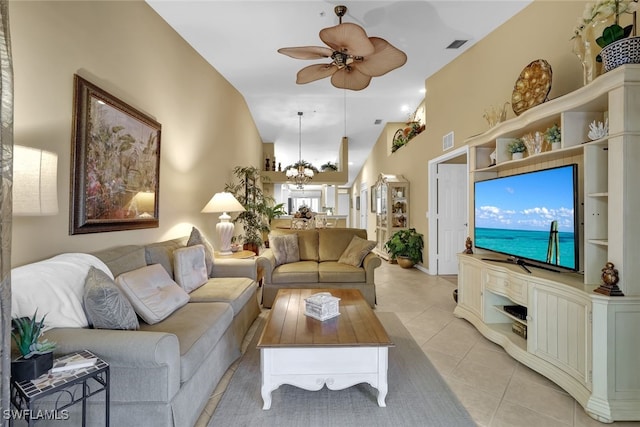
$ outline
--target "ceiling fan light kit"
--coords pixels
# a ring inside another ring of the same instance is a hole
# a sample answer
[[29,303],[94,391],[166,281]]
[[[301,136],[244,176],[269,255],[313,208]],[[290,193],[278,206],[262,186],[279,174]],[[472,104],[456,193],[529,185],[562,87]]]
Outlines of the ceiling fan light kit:
[[320,38],[328,47],[310,46],[280,48],[278,52],[296,59],[312,60],[330,58],[333,62],[326,64],[316,64],[305,67],[297,73],[296,83],[305,84],[331,76],[331,84],[340,89],[361,90],[369,85],[372,77],[379,77],[405,64],[407,60],[406,54],[383,39],[378,37],[368,37],[365,30],[357,24],[351,23],[342,23],[342,17],[347,12],[347,7],[341,5],[334,8],[335,13],[339,18],[339,25],[322,29],[319,34]]

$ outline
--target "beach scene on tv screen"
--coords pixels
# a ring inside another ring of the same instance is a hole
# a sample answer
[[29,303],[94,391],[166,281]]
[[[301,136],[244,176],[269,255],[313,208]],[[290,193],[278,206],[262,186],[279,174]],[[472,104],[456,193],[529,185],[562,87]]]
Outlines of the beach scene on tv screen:
[[[475,246],[477,247],[572,269],[576,269],[576,252],[574,202],[574,187],[573,168],[569,166],[477,182],[475,186]],[[548,258],[551,225],[554,220],[557,224],[558,238],[554,244],[551,259]],[[556,258],[555,244],[558,249]]]

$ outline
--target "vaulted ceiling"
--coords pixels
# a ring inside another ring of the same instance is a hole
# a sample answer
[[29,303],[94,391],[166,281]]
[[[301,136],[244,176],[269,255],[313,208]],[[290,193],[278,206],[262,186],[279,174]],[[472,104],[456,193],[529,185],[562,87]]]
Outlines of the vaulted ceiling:
[[[283,167],[298,161],[298,140],[302,141],[302,158],[318,167],[328,161],[337,162],[340,139],[346,135],[349,139],[349,185],[358,173],[387,122],[404,122],[428,94],[424,93],[425,79],[467,50],[493,30],[529,4],[531,0],[349,1],[314,1],[146,0],[148,4],[244,96],[263,141],[275,143],[275,156]],[[369,86],[360,92],[334,88],[328,78],[302,85],[296,84],[296,72],[306,66],[331,60],[297,60],[276,52],[281,47],[312,46],[325,46],[319,37],[319,30],[339,24],[333,8],[338,5],[345,5],[349,8],[342,21],[355,23],[363,27],[369,36],[381,37],[408,55],[405,65],[382,76],[373,78]],[[457,49],[447,49],[454,40],[469,40]],[[298,112],[303,112],[300,138]]]

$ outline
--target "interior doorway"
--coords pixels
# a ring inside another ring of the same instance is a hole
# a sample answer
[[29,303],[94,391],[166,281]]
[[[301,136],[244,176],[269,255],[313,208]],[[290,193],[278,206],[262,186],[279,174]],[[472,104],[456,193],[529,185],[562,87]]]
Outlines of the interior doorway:
[[458,274],[457,254],[463,250],[465,240],[468,235],[469,202],[468,179],[469,175],[468,162],[468,147],[465,146],[434,159],[429,162],[429,254],[429,274],[436,275],[445,275]]
[[361,183],[360,195],[359,228],[367,230],[367,222],[369,201],[368,196],[368,188],[366,183]]

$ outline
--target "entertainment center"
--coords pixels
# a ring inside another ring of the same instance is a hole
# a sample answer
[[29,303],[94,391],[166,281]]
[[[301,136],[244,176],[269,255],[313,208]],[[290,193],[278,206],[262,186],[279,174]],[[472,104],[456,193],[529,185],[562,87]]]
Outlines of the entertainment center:
[[[527,239],[515,231],[511,237],[513,242],[500,246],[485,240],[479,245],[492,251],[475,248],[475,254],[459,254],[458,301],[454,314],[469,321],[487,338],[500,345],[514,358],[558,384],[579,402],[590,416],[600,421],[640,420],[640,258],[640,222],[637,217],[640,207],[640,125],[640,65],[625,65],[600,76],[591,83],[571,93],[546,102],[494,127],[482,134],[468,139],[470,179],[469,188],[471,205],[476,207],[474,189],[478,182],[575,165],[575,203],[571,214],[575,222],[575,259],[567,265],[550,256],[555,230],[550,229],[547,260],[519,253],[518,239]],[[507,143],[528,133],[542,132],[556,123],[561,127],[561,148],[530,155],[520,160],[511,160],[507,151]],[[602,270],[609,261],[618,269],[619,287],[625,296],[610,296],[594,292],[602,283]],[[609,135],[594,141],[588,138],[589,123],[606,121],[609,125]],[[469,220],[471,230],[486,232],[480,218],[472,211]],[[509,226],[502,226],[501,234],[509,234]],[[547,191],[552,193],[555,187],[552,181]],[[545,206],[531,206],[529,211]]]

